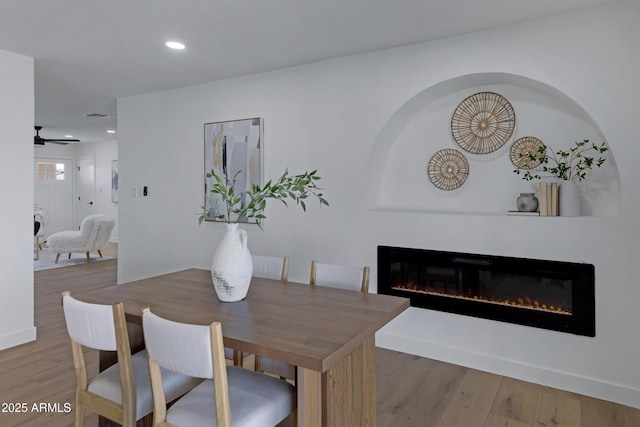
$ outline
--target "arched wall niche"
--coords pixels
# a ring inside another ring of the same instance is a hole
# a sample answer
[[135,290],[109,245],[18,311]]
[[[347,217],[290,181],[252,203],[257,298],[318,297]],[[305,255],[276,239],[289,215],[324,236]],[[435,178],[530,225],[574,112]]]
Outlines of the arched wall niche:
[[[387,121],[375,141],[369,159],[371,185],[369,195],[369,210],[459,214],[505,215],[507,211],[515,209],[515,201],[520,192],[537,192],[537,181],[526,181],[513,172],[514,168],[509,157],[509,148],[517,138],[534,135],[554,150],[567,149],[576,141],[586,139],[598,143],[607,140],[591,116],[571,98],[556,88],[528,77],[505,73],[477,73],[457,77],[438,83],[418,93],[401,106]],[[488,155],[476,155],[465,152],[453,140],[450,130],[451,115],[459,103],[468,96],[479,91],[494,91],[506,97],[515,109],[516,125],[512,137],[501,149]],[[604,166],[591,172],[586,181],[580,183],[582,195],[582,214],[588,216],[614,216],[618,214],[620,201],[620,180],[613,153],[610,146]],[[459,189],[452,191],[440,191],[429,180],[426,173],[427,164],[435,152],[447,148],[453,148],[462,152],[469,161],[470,171],[468,179]]]

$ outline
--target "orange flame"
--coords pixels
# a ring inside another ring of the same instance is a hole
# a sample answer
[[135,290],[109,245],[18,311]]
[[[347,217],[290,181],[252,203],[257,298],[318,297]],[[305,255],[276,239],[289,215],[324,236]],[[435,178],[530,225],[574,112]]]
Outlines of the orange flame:
[[516,306],[521,308],[528,309],[551,312],[559,314],[571,315],[572,313],[559,305],[549,305],[542,303],[527,296],[513,300],[506,298],[505,299],[491,298],[475,295],[464,295],[452,294],[435,290],[429,289],[409,283],[393,286],[393,289],[406,291],[416,293],[449,297],[501,305]]

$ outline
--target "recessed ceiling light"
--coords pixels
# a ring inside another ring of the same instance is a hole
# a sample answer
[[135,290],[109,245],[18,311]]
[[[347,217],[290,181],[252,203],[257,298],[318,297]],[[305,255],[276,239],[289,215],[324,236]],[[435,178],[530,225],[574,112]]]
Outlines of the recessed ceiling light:
[[166,46],[172,49],[180,50],[185,49],[185,45],[179,42],[173,41],[169,41],[165,43]]
[[68,135],[64,135],[65,138],[73,138],[73,135],[72,135],[66,134]]
[[107,130],[106,132],[111,134],[115,134],[117,132],[114,130]]

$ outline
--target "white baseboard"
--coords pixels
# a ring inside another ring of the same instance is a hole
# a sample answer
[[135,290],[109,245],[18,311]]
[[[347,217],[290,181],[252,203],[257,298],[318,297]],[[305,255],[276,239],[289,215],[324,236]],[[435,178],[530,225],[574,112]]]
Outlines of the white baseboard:
[[595,379],[522,363],[517,361],[499,358],[458,348],[451,347],[383,332],[376,332],[376,345],[379,347],[425,357],[500,375],[593,397],[633,407],[640,408],[640,389]]
[[3,336],[0,336],[0,350],[2,350],[13,347],[30,342],[35,340],[37,336],[37,328],[34,326]]

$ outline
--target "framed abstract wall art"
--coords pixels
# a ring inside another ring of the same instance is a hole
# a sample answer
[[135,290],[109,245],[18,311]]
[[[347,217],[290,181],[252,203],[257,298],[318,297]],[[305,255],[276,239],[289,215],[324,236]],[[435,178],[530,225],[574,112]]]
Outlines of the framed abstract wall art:
[[[206,123],[204,125],[204,163],[205,193],[204,208],[206,221],[219,221],[215,218],[223,207],[220,195],[210,191],[214,180],[212,172],[223,180],[227,180],[233,183],[234,193],[242,199],[246,197],[246,192],[250,190],[252,184],[261,185],[262,181],[263,118],[248,118],[245,119]],[[251,222],[255,224],[255,220],[249,221],[245,218],[235,218],[240,222]]]
[[119,176],[118,165],[118,160],[112,160],[111,171],[111,197],[112,203],[118,203],[118,180]]

